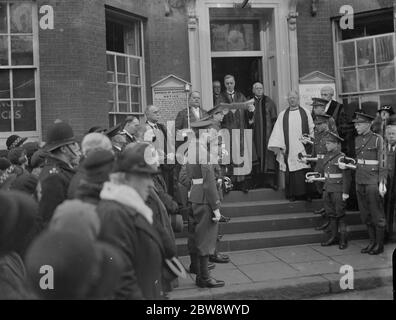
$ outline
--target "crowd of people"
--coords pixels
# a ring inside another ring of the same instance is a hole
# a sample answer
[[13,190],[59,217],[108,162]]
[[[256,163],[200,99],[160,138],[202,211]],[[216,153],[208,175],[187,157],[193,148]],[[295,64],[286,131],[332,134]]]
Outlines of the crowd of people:
[[[130,115],[114,128],[92,127],[79,143],[76,139],[72,128],[68,123],[58,120],[48,129],[45,143],[26,142],[26,138],[13,135],[7,139],[7,149],[0,152],[0,299],[165,299],[168,293],[178,286],[178,278],[187,276],[185,271],[196,275],[196,286],[204,288],[224,287],[224,281],[213,278],[210,273],[217,263],[229,263],[230,257],[218,251],[222,223],[231,220],[220,213],[223,194],[232,189],[247,192],[252,188],[269,187],[277,189],[279,170],[284,171],[286,196],[289,200],[323,198],[324,208],[315,212],[322,215],[325,223],[317,228],[330,236],[321,245],[326,246],[338,244],[341,250],[347,247],[347,226],[344,215],[348,204],[359,206],[363,223],[367,225],[370,243],[361,252],[376,255],[384,251],[384,242],[395,239],[395,171],[396,119],[390,106],[384,106],[379,110],[377,119],[363,112],[357,112],[355,119],[349,119],[342,105],[333,100],[334,92],[330,87],[323,87],[320,97],[313,97],[312,113],[300,106],[298,93],[293,91],[288,94],[289,106],[278,115],[275,103],[263,93],[263,84],[255,83],[252,88],[253,96],[251,101],[235,89],[235,76],[229,75],[224,78],[225,92],[218,81],[214,81],[214,109],[206,111],[202,108],[200,92],[190,92],[189,107],[179,112],[175,120],[175,128],[181,141],[168,141],[167,126],[160,122],[160,109],[152,104],[146,108],[144,122]],[[252,131],[251,173],[244,175],[234,174],[241,164],[229,158],[236,144],[225,145],[220,130],[230,131],[240,129],[240,151],[246,142],[243,131],[248,129]],[[175,233],[183,231],[184,221],[188,226],[188,249],[191,265],[185,270],[178,259]],[[171,144],[188,146],[175,155]]]

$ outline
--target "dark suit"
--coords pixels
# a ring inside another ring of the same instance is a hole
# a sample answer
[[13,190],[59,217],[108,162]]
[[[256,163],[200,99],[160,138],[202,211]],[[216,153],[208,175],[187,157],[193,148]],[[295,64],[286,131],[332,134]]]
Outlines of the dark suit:
[[[177,115],[175,122],[175,127],[176,131],[179,130],[188,128],[188,114],[187,109],[182,109]],[[198,120],[193,112],[191,106],[190,108],[190,113],[189,111],[190,117],[190,124]],[[201,108],[199,109],[200,113],[200,119],[207,116],[208,115],[206,111]]]

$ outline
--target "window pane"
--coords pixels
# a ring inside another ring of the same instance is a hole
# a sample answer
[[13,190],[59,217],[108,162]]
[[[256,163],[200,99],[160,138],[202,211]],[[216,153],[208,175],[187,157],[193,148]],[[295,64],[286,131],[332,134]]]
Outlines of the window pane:
[[391,35],[389,36],[381,37],[376,39],[376,47],[377,63],[392,61],[394,59],[394,55],[393,36]]
[[11,106],[10,101],[0,101],[0,132],[10,132],[11,130],[11,113],[10,115]]
[[0,65],[8,65],[8,36],[0,36]]
[[137,113],[141,112],[140,108],[140,104],[132,104],[132,111],[133,113]]
[[116,85],[114,84],[109,84],[109,95],[108,100],[111,101],[116,101]]
[[127,54],[139,56],[141,55],[140,51],[139,34],[139,28],[137,23],[133,23],[135,24],[128,25],[124,25],[125,40],[126,51],[125,51]]
[[246,51],[260,50],[260,43],[259,20],[236,20],[232,21],[216,20],[210,22],[211,44],[212,51],[241,51],[248,50]]
[[129,108],[128,104],[124,103],[119,103],[119,110],[117,111],[122,112],[129,112]]
[[345,43],[341,43],[339,46],[340,64],[341,67],[355,66],[356,65],[355,60],[355,46],[354,42],[349,42]]
[[108,107],[108,112],[113,112],[117,111],[115,109],[115,103],[111,102],[109,102]]
[[10,6],[11,29],[11,33],[32,33],[32,5],[29,3],[11,3]]
[[36,131],[36,114],[35,101],[14,101],[14,127],[15,131]]
[[141,100],[141,96],[140,94],[141,90],[142,89],[138,88],[131,87],[131,102],[134,103],[140,104]]
[[365,39],[367,40],[363,40],[357,41],[358,64],[359,65],[365,65],[374,63],[374,54],[373,39]]
[[14,98],[34,98],[35,96],[34,70],[13,70],[13,90]]
[[124,57],[119,57],[121,56],[117,57],[117,72],[118,82],[123,83],[127,83],[127,73],[126,58]]
[[115,56],[111,55],[107,55],[107,81],[110,82],[115,82]]
[[374,67],[370,67],[366,68],[360,68],[358,69],[360,82],[360,91],[369,91],[376,90],[376,86],[375,69]]
[[356,92],[357,90],[357,84],[356,73],[355,69],[351,69],[349,70],[341,70],[342,87],[342,91],[345,93],[350,92]]
[[9,70],[0,70],[0,99],[3,99],[10,98],[10,89],[9,74]]
[[379,89],[385,89],[396,88],[395,75],[395,66],[393,62],[392,63],[382,66],[378,66]]
[[118,86],[118,96],[119,102],[129,102],[128,97],[128,87],[126,86]]
[[12,65],[33,65],[33,47],[32,36],[12,36],[11,39]]
[[131,84],[138,85],[140,85],[140,61],[137,59],[131,58],[130,61],[130,80]]
[[363,112],[374,116],[376,115],[378,108],[378,102],[379,96],[377,95],[367,95],[361,97],[361,108]]
[[0,33],[7,33],[7,5],[5,4],[0,4]]

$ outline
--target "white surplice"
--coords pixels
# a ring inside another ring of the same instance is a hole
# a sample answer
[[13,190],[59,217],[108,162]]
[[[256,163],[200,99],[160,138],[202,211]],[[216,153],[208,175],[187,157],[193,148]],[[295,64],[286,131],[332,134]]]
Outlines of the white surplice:
[[[292,172],[304,169],[310,168],[310,166],[299,161],[298,160],[298,153],[306,154],[304,146],[300,140],[302,133],[302,121],[299,110],[297,109],[289,112],[289,152],[288,163],[289,171]],[[268,143],[268,149],[276,153],[277,155],[277,160],[280,166],[280,170],[284,172],[286,171],[286,166],[283,153],[279,150],[286,151],[286,146],[284,136],[283,119],[286,109],[279,114]],[[308,119],[308,124],[310,135],[313,136],[314,128],[314,123],[311,114],[307,109],[303,108],[307,115]]]

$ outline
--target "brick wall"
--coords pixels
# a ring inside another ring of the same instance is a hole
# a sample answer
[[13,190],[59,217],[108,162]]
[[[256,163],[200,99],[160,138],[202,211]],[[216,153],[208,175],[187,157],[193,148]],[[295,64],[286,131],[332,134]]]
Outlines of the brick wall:
[[76,136],[80,138],[90,126],[97,125],[107,126],[108,121],[106,73],[104,1],[100,0],[38,0],[38,6],[48,4],[54,7],[54,30],[40,30],[39,35],[41,104],[43,139],[45,140],[48,127],[58,118],[66,120],[70,123],[75,131]]

